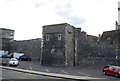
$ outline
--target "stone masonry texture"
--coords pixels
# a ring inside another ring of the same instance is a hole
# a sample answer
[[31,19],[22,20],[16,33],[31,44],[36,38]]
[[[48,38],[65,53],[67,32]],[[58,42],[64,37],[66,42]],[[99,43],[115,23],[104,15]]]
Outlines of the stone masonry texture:
[[9,44],[9,51],[10,53],[17,52],[21,52],[25,53],[25,55],[29,56],[32,60],[33,61],[40,61],[41,55],[41,38],[37,38],[39,39],[35,39],[20,41],[11,41]]
[[42,61],[41,61],[43,65],[47,65],[60,66],[73,66],[74,64],[74,27],[73,27],[70,25],[66,23],[62,23],[62,24],[51,25],[43,26],[43,40],[42,55]]
[[[119,56],[120,56],[120,35],[120,31],[119,31],[115,30],[102,33],[105,34],[100,37],[96,37],[94,41],[91,39],[89,34],[89,38],[85,31],[81,31],[81,28],[77,28],[66,23],[61,23],[63,24],[59,24],[47,25],[43,26],[43,31],[42,33],[43,37],[41,38],[28,40],[18,41],[15,40],[9,41],[6,39],[1,39],[0,41],[2,46],[3,43],[9,51],[9,53],[16,52],[23,52],[27,55],[32,58],[33,61],[39,61],[41,65],[59,66],[65,66],[69,67],[73,66],[90,65],[98,66],[99,65],[104,66],[102,65],[107,65],[111,64],[116,65],[120,65],[120,59],[117,59],[114,57]],[[116,31],[119,33],[116,36]],[[5,40],[6,41],[8,42],[6,44]],[[109,38],[110,40],[106,39]],[[4,42],[2,42],[3,40]]]

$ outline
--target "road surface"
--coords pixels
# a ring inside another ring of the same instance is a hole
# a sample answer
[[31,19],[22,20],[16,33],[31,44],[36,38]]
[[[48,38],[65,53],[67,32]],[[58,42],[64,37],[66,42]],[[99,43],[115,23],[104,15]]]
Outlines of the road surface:
[[74,80],[69,80],[60,78],[45,76],[39,75],[26,73],[15,71],[10,70],[2,69],[2,78],[3,80],[1,81],[76,81]]
[[[59,78],[47,76],[38,75],[34,74],[25,73],[17,71],[10,70],[4,69],[2,69],[2,76],[3,80],[1,81],[86,81],[84,80],[74,80]],[[117,79],[113,79],[99,80],[87,80],[90,81],[120,81],[120,79],[116,78]]]

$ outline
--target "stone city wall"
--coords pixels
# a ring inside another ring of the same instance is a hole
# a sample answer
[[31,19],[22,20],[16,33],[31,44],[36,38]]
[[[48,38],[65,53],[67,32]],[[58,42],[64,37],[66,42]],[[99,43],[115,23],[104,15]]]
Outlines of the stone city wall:
[[40,61],[41,55],[41,40],[39,37],[38,39],[34,39],[21,41],[11,41],[9,44],[9,51],[10,53],[17,52],[22,52],[29,56],[33,61]]
[[119,64],[119,60],[118,60],[114,58],[120,54],[119,51],[119,44],[116,43],[112,44],[104,42],[99,43],[97,42],[89,41],[91,40],[87,38],[87,35],[81,32],[80,32],[77,39],[77,55],[76,60],[77,58],[77,63],[75,64],[80,65],[104,65],[113,64],[117,65]]
[[[65,37],[65,29],[63,28],[65,27],[61,28],[62,26],[60,25],[58,26],[61,26],[56,28],[58,28],[57,32],[51,25],[52,31],[50,30],[47,31],[47,29],[44,31],[46,31],[45,33],[43,32],[43,50],[44,48],[43,52],[44,54],[45,55],[41,54],[42,49],[41,48],[41,41],[42,41],[39,37],[39,39],[26,40],[22,41],[11,41],[9,44],[9,51],[10,53],[15,52],[23,52],[27,55],[32,58],[33,61],[39,61],[39,62],[43,61],[43,64],[46,65],[50,64],[51,65],[57,65],[62,66],[68,61],[65,61],[66,57],[65,54],[66,53],[67,53],[66,48],[65,50],[65,45],[68,45],[67,50],[71,51],[72,47],[73,47],[74,52],[74,56],[72,56],[73,50],[71,54],[68,54],[70,56],[66,58],[68,59],[69,60],[74,61],[74,65],[76,66],[87,65],[105,65],[112,64],[116,65],[120,64],[120,60],[115,59],[116,56],[120,56],[120,44],[118,43],[109,43],[102,41],[104,42],[98,41],[100,42],[96,41],[96,42],[91,40],[87,35],[86,33],[81,31],[81,28],[75,28],[75,36],[71,36],[75,38],[70,38],[75,41],[73,41],[68,42],[70,37],[67,36]],[[50,36],[50,40],[46,42],[46,35],[48,35]],[[64,39],[58,41],[58,35],[61,34],[61,39]],[[67,39],[67,43],[65,42],[65,38],[66,38]],[[70,58],[73,57],[75,58]],[[73,31],[72,32],[73,34]]]

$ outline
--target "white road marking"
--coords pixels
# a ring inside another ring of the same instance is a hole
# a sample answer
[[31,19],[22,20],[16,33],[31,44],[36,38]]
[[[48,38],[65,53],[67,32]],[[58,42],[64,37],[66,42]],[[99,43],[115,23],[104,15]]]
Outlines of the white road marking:
[[49,71],[46,67],[46,71],[49,72]]
[[81,72],[77,72],[86,76],[91,76],[91,75]]
[[63,70],[60,71],[64,72],[62,73],[69,74]]

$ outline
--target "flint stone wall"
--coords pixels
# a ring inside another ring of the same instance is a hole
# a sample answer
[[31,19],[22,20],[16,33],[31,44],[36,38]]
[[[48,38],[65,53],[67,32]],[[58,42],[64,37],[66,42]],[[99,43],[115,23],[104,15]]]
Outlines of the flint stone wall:
[[37,38],[39,39],[35,39],[20,41],[13,41],[9,43],[9,51],[10,53],[17,52],[21,52],[25,53],[25,55],[29,56],[32,60],[33,61],[40,61],[41,57],[41,38]]

